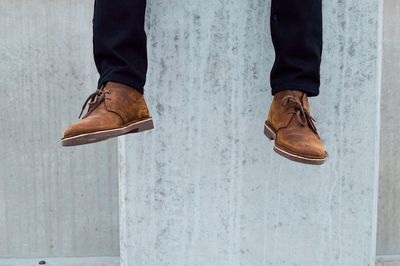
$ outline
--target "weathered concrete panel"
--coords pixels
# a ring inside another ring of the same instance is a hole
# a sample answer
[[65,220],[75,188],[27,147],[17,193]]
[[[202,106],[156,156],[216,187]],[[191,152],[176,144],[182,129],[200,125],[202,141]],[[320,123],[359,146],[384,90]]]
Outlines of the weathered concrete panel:
[[359,266],[375,265],[375,248],[379,144],[379,118],[380,38],[381,0],[350,1],[324,1],[325,43],[321,97],[311,100],[322,135],[330,154],[330,162],[319,168],[292,163],[272,153],[272,146],[263,135],[263,124],[271,99],[268,83],[268,76],[273,58],[268,26],[270,0],[176,1],[153,0],[149,3],[148,14],[150,69],[146,91],[157,127],[154,131],[127,137],[120,142],[121,162],[121,253],[123,265],[259,265],[284,266],[288,265]]
[[75,256],[119,256],[118,222],[117,147],[116,141],[107,142],[91,146],[67,149],[61,148],[60,139],[64,127],[77,117],[84,99],[96,86],[96,75],[92,57],[91,34],[91,22],[93,11],[93,1],[7,0],[0,3],[0,128],[0,257]]
[[400,139],[399,135],[400,129],[400,123],[398,117],[400,97],[400,24],[399,20],[400,14],[400,2],[396,0],[385,0],[384,19],[383,65],[382,88],[382,102],[381,108],[382,115],[381,134],[380,185],[379,202],[377,255],[400,255],[400,172],[399,153]]

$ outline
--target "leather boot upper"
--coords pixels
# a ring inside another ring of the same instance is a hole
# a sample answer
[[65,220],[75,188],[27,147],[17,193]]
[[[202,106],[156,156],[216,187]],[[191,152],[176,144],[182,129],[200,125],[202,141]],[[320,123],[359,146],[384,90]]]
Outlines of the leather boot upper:
[[274,130],[276,135],[275,145],[279,148],[292,154],[315,159],[326,158],[327,154],[318,134],[315,122],[311,115],[311,110],[306,93],[295,90],[287,90],[276,93],[272,102],[266,124]]
[[143,94],[134,88],[121,84],[113,82],[108,82],[106,85],[89,96],[82,109],[81,116],[87,104],[89,105],[88,110],[85,116],[80,120],[70,125],[64,132],[64,138],[104,130],[119,128],[132,123],[149,118],[150,116]]

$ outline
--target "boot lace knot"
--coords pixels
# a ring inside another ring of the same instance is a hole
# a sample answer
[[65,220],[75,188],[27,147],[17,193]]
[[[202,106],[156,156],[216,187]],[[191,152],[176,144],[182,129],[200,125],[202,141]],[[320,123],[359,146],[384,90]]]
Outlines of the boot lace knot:
[[290,107],[289,104],[294,104],[294,111],[290,111],[289,114],[295,114],[296,116],[297,121],[303,126],[309,125],[312,130],[318,135],[317,129],[316,126],[316,120],[311,116],[310,112],[306,109],[304,107],[300,100],[293,96],[290,95],[284,96],[281,101],[281,105],[284,107]]
[[[101,89],[97,89],[96,91],[89,95],[82,107],[81,114],[80,112],[79,118],[83,117],[82,118],[82,119],[86,118],[105,98],[105,94],[109,94],[109,92],[105,92],[101,87]],[[86,107],[87,106],[88,106],[88,110],[86,114],[82,117],[82,115]]]

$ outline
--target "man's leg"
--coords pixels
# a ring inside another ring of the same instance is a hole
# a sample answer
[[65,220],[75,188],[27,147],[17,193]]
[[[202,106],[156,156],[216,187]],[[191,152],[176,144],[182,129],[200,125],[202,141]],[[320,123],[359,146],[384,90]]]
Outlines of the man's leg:
[[271,74],[271,86],[274,97],[264,128],[265,133],[268,138],[275,141],[274,150],[279,154],[291,160],[308,164],[323,164],[327,158],[327,153],[317,131],[315,121],[312,117],[308,100],[308,96],[315,96],[319,95],[320,77],[320,69],[322,46],[322,13],[321,0],[272,0],[271,23],[271,32],[276,54],[275,62]]
[[93,23],[94,41],[94,54],[96,66],[100,75],[99,84],[99,88],[107,82],[112,81],[118,82],[133,87],[142,92],[145,83],[147,67],[146,34],[144,29],[146,0],[95,0],[95,9]]
[[146,38],[144,23],[146,0],[96,0],[93,23],[94,35],[94,51],[95,61],[100,77],[97,91],[90,95],[83,106],[82,111],[88,106],[88,110],[82,119],[72,124],[65,129],[62,141],[62,146],[72,146],[96,142],[123,135],[153,129],[153,122],[143,94],[143,88],[145,83],[147,67]]
[[271,79],[272,95],[279,91],[296,88],[305,92],[310,96],[316,96],[319,94],[320,76],[320,69],[322,46],[322,0],[272,0],[271,15],[271,33],[276,55],[275,62],[271,74]]

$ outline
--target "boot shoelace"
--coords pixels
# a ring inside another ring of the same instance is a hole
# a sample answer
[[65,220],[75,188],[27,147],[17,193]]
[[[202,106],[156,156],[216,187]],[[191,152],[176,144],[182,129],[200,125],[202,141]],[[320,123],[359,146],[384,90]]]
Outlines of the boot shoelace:
[[84,104],[80,113],[79,117],[80,119],[82,115],[87,105],[88,105],[88,110],[84,117],[83,118],[87,117],[105,98],[105,94],[109,94],[109,92],[103,92],[105,91],[101,88],[102,89],[97,89],[96,91],[89,95]]
[[284,97],[283,97],[281,101],[281,103],[283,107],[287,107],[289,103],[293,103],[295,104],[294,109],[295,107],[295,112],[288,112],[291,114],[295,114],[298,121],[302,126],[310,125],[311,129],[318,135],[317,129],[315,123],[316,121],[311,115],[303,106],[299,99],[295,98],[294,96],[288,95]]

